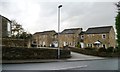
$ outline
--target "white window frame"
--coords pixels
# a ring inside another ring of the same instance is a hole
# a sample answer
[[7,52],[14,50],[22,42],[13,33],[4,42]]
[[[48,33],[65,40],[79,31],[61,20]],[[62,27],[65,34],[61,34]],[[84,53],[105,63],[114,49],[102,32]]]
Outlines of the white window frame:
[[87,47],[93,47],[93,45],[91,44],[87,44]]
[[[104,39],[107,38],[106,37],[106,35],[107,34],[103,34],[102,35],[102,39]],[[105,37],[105,38],[104,37],[104,35],[105,35]]]
[[87,46],[88,48],[90,44],[87,44]]
[[81,39],[84,39],[84,35],[81,35]]

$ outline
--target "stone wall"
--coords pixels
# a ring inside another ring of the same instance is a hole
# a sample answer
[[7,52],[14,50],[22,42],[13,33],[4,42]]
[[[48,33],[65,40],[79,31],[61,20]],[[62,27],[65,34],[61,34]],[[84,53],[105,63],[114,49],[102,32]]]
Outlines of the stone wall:
[[[30,48],[16,47],[3,47],[2,50],[2,59],[5,60],[18,60],[33,59],[57,59],[57,51],[58,53],[57,49],[42,48]],[[70,50],[66,50],[68,49],[64,50],[60,50],[60,55],[61,53],[60,58],[67,58],[71,57]]]
[[2,38],[2,44],[3,46],[12,47],[28,47],[29,45],[29,40],[19,39],[6,38]]

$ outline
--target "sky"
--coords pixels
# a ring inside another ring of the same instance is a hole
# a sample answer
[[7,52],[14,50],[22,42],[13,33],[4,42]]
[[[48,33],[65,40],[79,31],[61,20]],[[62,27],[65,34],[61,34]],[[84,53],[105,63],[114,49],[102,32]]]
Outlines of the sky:
[[61,5],[63,6],[60,9],[61,16],[60,21],[60,31],[65,30],[63,29],[74,28],[83,28],[83,30],[88,30],[86,29],[90,27],[107,26],[111,26],[115,27],[115,18],[117,14],[117,9],[115,5],[119,0],[63,0],[65,1],[61,0],[60,1],[58,0],[0,0],[0,14],[10,19],[11,20],[16,20],[18,23],[22,25],[25,30],[33,34],[33,33],[38,32],[50,30],[56,30],[54,31],[58,32],[58,6]]

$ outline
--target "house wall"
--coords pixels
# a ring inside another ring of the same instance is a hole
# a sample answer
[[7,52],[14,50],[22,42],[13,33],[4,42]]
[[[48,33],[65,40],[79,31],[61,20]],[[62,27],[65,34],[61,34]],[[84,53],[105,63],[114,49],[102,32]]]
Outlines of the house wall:
[[79,43],[79,33],[77,34],[60,34],[59,37],[59,46],[62,47],[67,46],[74,47],[78,44],[76,43]]
[[75,37],[77,37],[73,34],[61,34],[59,37],[59,45],[60,47],[67,46],[67,45],[70,46],[75,46],[75,41],[76,43]]
[[52,44],[53,38],[53,34],[54,36],[55,32],[50,32],[52,33],[40,34],[34,34],[33,37],[33,41],[35,41],[37,45],[37,47],[43,47],[44,46],[48,47]]
[[113,28],[111,28],[111,31],[109,33],[109,40],[110,46],[108,47],[114,47],[115,49],[116,44],[115,33]]
[[[85,43],[85,47],[88,47],[88,44],[92,44],[92,47],[95,47],[94,42],[98,41],[99,40],[102,44],[98,47],[103,47],[104,44],[106,47],[109,47],[109,33],[103,33],[101,34],[85,34],[84,43]],[[102,38],[102,35],[106,35],[106,38]]]
[[[116,43],[115,37],[115,33],[113,28],[112,27],[109,33],[94,34],[83,34],[79,35],[79,34],[81,30],[76,31],[76,33],[72,34],[66,34],[62,33],[64,34],[59,34],[59,40],[58,39],[58,35],[53,32],[42,34],[37,34],[33,35],[33,41],[36,41],[37,46],[39,47],[44,46],[44,45],[48,47],[49,46],[53,44],[54,42],[58,42],[59,41],[59,47],[63,47],[69,45],[67,46],[74,47],[79,43],[80,44],[82,44],[82,47],[88,47],[88,44],[92,45],[93,48],[97,48],[96,47],[94,44],[95,42],[99,40],[101,42],[101,46],[100,44],[99,47],[103,47],[104,44],[106,48],[111,47],[115,47]],[[103,38],[103,35],[105,35],[105,38]],[[81,39],[81,36],[83,36],[83,39]]]
[[[95,41],[96,42],[98,39],[102,44],[98,47],[103,47],[104,44],[106,48],[111,47],[115,47],[116,43],[115,37],[115,33],[113,28],[112,27],[109,33],[93,34],[84,34],[84,40],[83,41],[85,45],[85,47],[88,47],[88,44],[92,44],[92,47],[95,47],[95,45],[93,45]],[[106,35],[106,38],[102,38],[102,35]]]
[[8,36],[7,25],[8,21],[4,18],[2,18],[2,37],[7,37]]
[[[2,20],[0,25],[2,26],[2,36],[4,39],[5,37],[11,36],[11,23],[10,20],[7,19],[8,19],[0,15],[0,20]],[[9,32],[8,29],[10,29]],[[8,26],[8,24],[10,25]],[[8,28],[8,27],[10,27]]]

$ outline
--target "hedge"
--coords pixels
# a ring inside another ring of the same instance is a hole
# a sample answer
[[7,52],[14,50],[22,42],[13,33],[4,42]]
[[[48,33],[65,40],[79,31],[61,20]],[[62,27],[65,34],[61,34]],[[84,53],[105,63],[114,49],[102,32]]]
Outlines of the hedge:
[[[18,47],[20,48],[10,47],[3,47],[2,50],[2,59],[5,60],[17,60],[32,59],[57,59],[57,49],[53,49],[39,48],[22,48]],[[67,58],[71,57],[71,55],[70,50],[60,50],[61,53],[59,54],[61,54],[60,57],[61,58]]]
[[104,57],[116,57],[120,56],[120,53],[118,52],[108,52],[107,49],[105,50],[102,48],[99,49],[95,48],[89,49],[91,48],[76,48],[70,47],[70,49],[71,51],[83,54],[95,56]]

